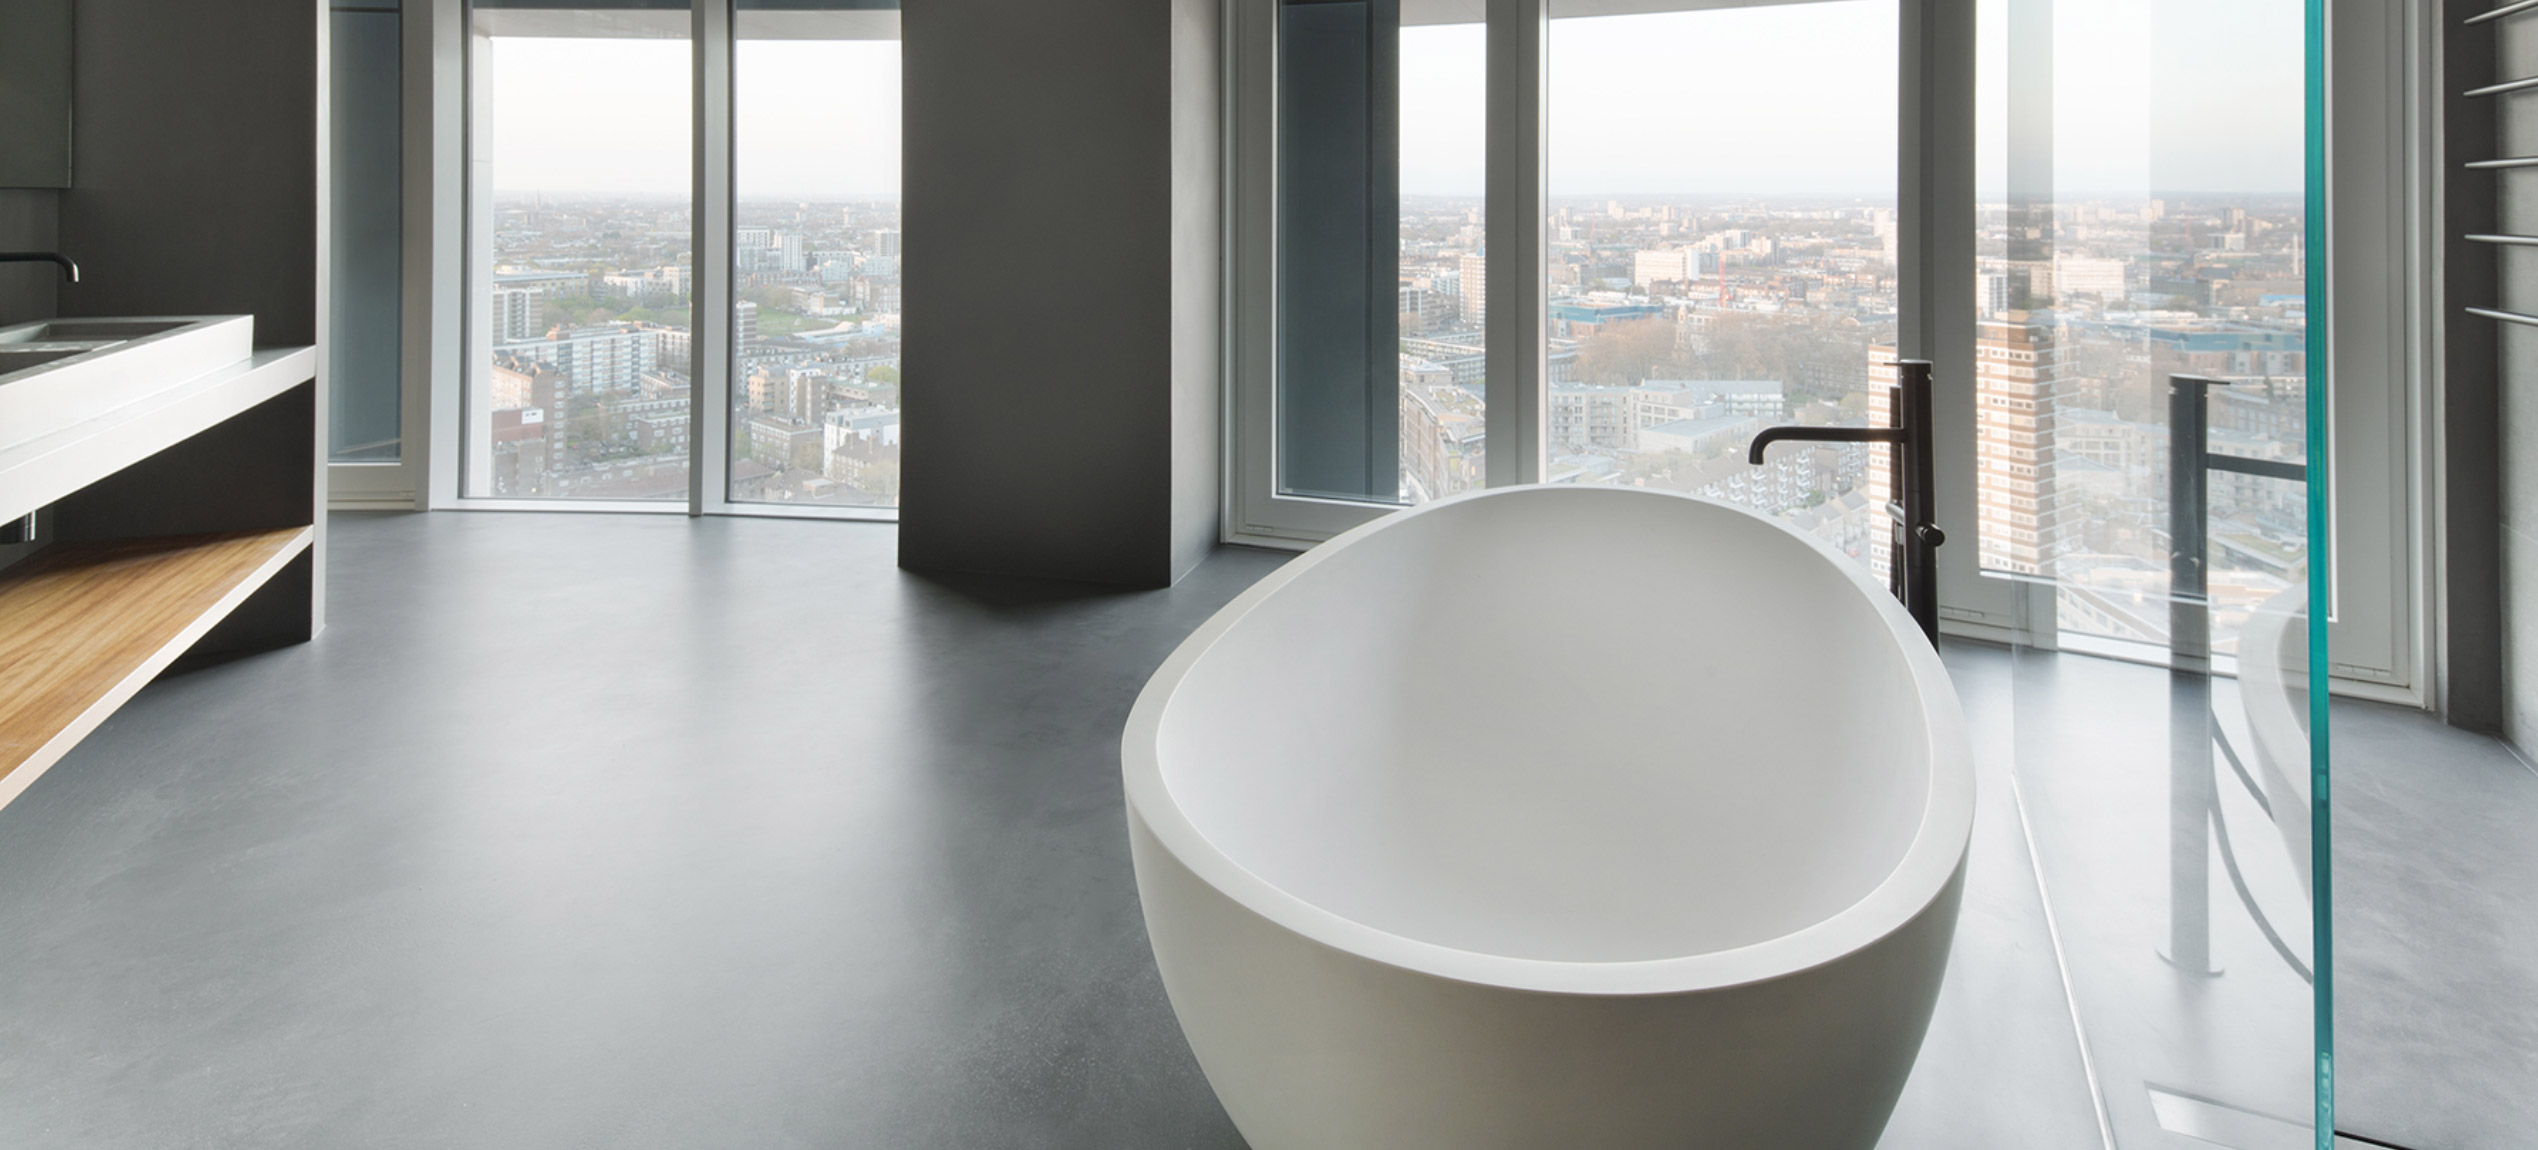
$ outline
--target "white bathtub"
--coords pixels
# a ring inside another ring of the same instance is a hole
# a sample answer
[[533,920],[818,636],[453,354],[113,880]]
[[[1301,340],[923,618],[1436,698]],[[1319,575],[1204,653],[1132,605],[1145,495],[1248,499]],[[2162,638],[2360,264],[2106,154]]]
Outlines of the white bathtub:
[[1872,1147],[1914,1062],[1946,963],[1970,827],[1974,788],[1962,714],[1942,667],[1901,607],[1852,563],[1768,519],[1693,498],[1615,488],[1533,487],[1461,497],[1389,516],[1302,555],[1237,599],[1192,635],[1154,676],[1133,708],[1122,748],[1133,852],[1146,921],[1165,986],[1201,1067],[1253,1150]]

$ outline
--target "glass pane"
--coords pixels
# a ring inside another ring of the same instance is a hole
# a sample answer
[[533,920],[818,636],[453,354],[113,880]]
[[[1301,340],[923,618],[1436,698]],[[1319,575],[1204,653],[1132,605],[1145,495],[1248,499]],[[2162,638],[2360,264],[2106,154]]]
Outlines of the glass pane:
[[1417,503],[1485,486],[1484,325],[1486,280],[1483,256],[1486,29],[1444,5],[1404,2],[1400,42],[1400,227],[1399,231],[1400,441],[1400,501]]
[[471,13],[470,357],[467,387],[464,494],[513,498],[686,501],[690,418],[691,154],[690,14],[684,5],[578,9],[477,3]]
[[741,0],[735,13],[736,365],[732,389],[730,499],[887,508],[898,503],[900,443],[900,31],[896,0]]
[[1429,0],[1285,0],[1279,5],[1278,486],[1285,494],[1388,503],[1418,503],[1484,484],[1483,222],[1485,30],[1476,7]]
[[2181,22],[2144,5],[1982,0],[1976,385],[1980,565],[2012,589],[2016,775],[2104,1118],[2116,1146],[2321,1146],[2315,1102],[2318,972],[2311,704],[2325,682],[2311,673],[2308,442],[2310,404],[2302,7],[2277,0],[2214,0]]
[[330,459],[335,462],[394,463],[400,459],[401,224],[400,15],[367,2],[359,9],[330,11],[330,366],[329,429]]
[[[1776,448],[1760,468],[1745,462],[1753,434],[1770,424],[1883,425],[1894,358],[1898,13],[1897,0],[1860,0],[1576,17],[1554,0],[1548,38],[1549,482],[1623,484],[1700,494],[1781,517],[1866,565],[1885,562],[1884,449],[1852,444],[1794,444]],[[1791,82],[1791,59],[1807,60],[1804,82]]]
[[[2016,26],[2030,0],[1996,0],[1986,14],[2003,25],[1983,176],[1977,369],[1982,563],[1989,570],[2055,580],[2064,646],[2159,657],[2167,642],[2164,614],[2171,556],[2171,378],[2208,378],[2211,451],[2281,463],[2305,458],[2307,389],[2300,8],[2273,0],[2222,0],[2211,15],[2232,31],[2230,47],[2155,21],[2147,7],[2062,4],[2040,14],[2041,33]],[[2305,485],[2219,471],[2210,478],[2214,651],[2231,655],[2252,612],[2306,577]],[[2010,55],[2020,34],[2055,46],[2089,44],[2026,68]],[[2019,120],[2015,109],[2041,103],[2042,117]]]

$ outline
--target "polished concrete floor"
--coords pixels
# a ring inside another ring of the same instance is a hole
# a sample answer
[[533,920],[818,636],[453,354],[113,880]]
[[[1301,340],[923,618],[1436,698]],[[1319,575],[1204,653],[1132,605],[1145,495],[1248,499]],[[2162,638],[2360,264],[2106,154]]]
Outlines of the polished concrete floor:
[[[0,816],[0,1146],[1240,1147],[1182,1044],[1148,958],[1129,872],[1116,766],[1116,736],[1137,686],[1185,632],[1281,558],[1227,549],[1173,591],[1136,593],[898,572],[888,528],[766,520],[445,514],[336,518],[331,629],[318,642],[174,676],[150,687]],[[2530,1059],[2536,1029],[2488,996],[2531,1002],[2538,882],[2529,881],[2538,781],[2496,748],[2401,713],[2368,708],[2345,749],[2396,765],[2352,774],[2341,842],[2370,866],[2343,885],[2346,1127],[2422,1150],[2527,1144],[2528,1099],[2494,1097]],[[1983,800],[1957,948],[1925,1053],[1888,1132],[1888,1147],[2093,1147],[2101,1140],[2017,807],[2007,800],[2008,739],[1983,734]],[[1972,646],[1949,652],[1977,732],[2005,732],[2007,660]]]
[[2498,1150],[2538,1146],[2538,772],[2494,739],[2452,730],[2416,711],[2358,703],[2339,708],[2333,730],[2336,980],[2340,1128],[2415,1150]]

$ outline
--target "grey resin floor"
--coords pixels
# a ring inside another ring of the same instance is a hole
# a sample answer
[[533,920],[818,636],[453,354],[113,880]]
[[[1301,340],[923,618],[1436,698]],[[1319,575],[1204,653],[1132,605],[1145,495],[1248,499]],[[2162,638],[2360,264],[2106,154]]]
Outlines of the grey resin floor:
[[[1115,742],[1133,693],[1180,636],[1280,558],[1228,549],[1171,592],[1137,593],[899,573],[888,528],[769,520],[445,514],[335,518],[332,627],[318,642],[172,677],[152,686],[0,816],[0,1147],[1240,1147],[1179,1038],[1147,955],[1125,848]],[[2353,708],[2339,726],[2344,1126],[2420,1150],[2531,1145],[2538,1066],[2538,778],[2497,746],[2393,709]],[[1886,1140],[1891,1147],[2097,1147],[2100,1139],[2006,773],[2008,748],[1984,745],[1983,801],[1958,946],[1927,1047]],[[1973,646],[1949,652],[1978,732],[1996,729],[2005,659]]]

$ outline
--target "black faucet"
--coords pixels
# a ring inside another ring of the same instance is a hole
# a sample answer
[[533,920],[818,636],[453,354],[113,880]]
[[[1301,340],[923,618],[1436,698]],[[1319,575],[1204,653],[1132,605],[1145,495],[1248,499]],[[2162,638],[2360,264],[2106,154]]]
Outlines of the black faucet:
[[77,264],[67,256],[52,252],[13,251],[0,253],[0,262],[52,262],[59,266],[66,281],[74,284],[80,282],[80,274]]
[[1761,465],[1767,445],[1783,440],[1892,444],[1889,462],[1889,488],[1894,497],[1885,510],[1893,525],[1893,559],[1890,563],[1890,586],[1935,648],[1938,638],[1938,605],[1935,549],[1945,543],[1945,534],[1935,523],[1935,466],[1932,425],[1932,362],[1924,360],[1898,360],[1898,383],[1888,391],[1892,426],[1878,428],[1775,426],[1760,431],[1750,443],[1749,464]]

